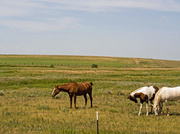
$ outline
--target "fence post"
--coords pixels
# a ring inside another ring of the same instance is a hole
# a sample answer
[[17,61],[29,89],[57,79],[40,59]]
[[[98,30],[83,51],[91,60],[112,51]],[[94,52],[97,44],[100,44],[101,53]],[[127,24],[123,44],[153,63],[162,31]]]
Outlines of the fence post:
[[98,111],[96,111],[97,124],[97,134],[99,134],[99,130],[98,123]]

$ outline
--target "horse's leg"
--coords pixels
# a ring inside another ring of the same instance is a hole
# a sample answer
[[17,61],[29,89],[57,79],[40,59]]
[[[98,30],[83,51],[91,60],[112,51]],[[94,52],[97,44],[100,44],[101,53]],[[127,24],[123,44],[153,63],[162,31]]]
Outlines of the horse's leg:
[[91,94],[90,98],[91,104],[91,109],[92,107],[92,99],[93,101],[92,96]]
[[160,102],[159,105],[159,114],[163,114],[162,107],[163,109],[163,102]]
[[142,105],[144,103],[140,103],[139,115],[138,113],[139,117],[141,113]]
[[170,113],[169,110],[169,105],[167,100],[165,100],[167,111],[167,115],[168,117]]
[[90,98],[91,104],[91,108],[92,106],[92,99],[93,101],[92,96],[92,92],[90,93],[88,93]]
[[84,95],[85,101],[85,107],[87,104],[87,98],[86,94]]
[[148,116],[148,102],[146,102],[146,112],[147,110],[146,116]]
[[74,93],[74,107],[76,110],[76,95]]
[[152,100],[150,101],[151,105],[151,115],[153,111],[153,104]]
[[72,98],[73,96],[69,94],[70,100],[70,108],[72,108]]

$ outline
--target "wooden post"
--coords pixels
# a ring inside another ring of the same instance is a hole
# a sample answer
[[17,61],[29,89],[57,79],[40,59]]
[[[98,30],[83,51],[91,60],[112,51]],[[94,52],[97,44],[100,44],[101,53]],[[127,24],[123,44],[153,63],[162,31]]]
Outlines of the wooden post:
[[97,124],[97,134],[99,134],[99,130],[98,121],[98,111],[96,111]]

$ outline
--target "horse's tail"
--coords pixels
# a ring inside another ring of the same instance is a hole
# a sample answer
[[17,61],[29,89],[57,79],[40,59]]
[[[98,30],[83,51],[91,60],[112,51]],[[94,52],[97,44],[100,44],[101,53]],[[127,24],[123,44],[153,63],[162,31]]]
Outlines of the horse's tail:
[[91,82],[90,81],[90,85],[93,86],[93,83]]

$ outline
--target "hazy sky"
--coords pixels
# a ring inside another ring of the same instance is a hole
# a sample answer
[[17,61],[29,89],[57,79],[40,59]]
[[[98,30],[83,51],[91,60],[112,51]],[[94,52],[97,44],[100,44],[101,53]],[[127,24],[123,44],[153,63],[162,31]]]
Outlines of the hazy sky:
[[180,60],[180,0],[0,0],[0,54],[38,54],[61,55],[79,55],[102,56],[125,57],[151,58],[156,59],[161,59]]

